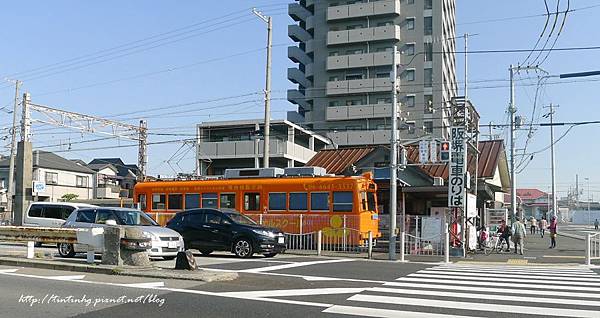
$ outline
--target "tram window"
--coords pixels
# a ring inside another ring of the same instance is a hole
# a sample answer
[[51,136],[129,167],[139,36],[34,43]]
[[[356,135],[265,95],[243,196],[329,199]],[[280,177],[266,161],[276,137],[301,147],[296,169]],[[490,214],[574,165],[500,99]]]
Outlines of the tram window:
[[352,212],[353,210],[353,192],[333,192],[333,211],[336,212]]
[[308,206],[307,201],[308,203],[308,194],[306,193],[290,193],[289,196],[289,209],[292,211],[307,211]]
[[200,195],[198,194],[186,194],[185,197],[185,209],[192,209],[199,208],[200,206]]
[[183,208],[183,195],[181,194],[169,194],[168,197],[168,209],[171,210],[182,210]]
[[152,199],[152,209],[155,210],[164,210],[166,207],[166,195],[164,194],[153,194]]
[[312,192],[311,195],[311,211],[329,211],[329,193],[327,192]]
[[236,208],[235,203],[235,194],[233,193],[227,193],[225,194],[220,194],[220,208],[227,208],[234,209]]
[[146,211],[147,205],[146,198],[146,194],[139,194],[138,197],[138,201],[140,209],[140,210],[145,211]]
[[363,211],[367,211],[368,209],[367,197],[367,193],[365,192],[360,192],[361,200],[361,208]]
[[376,193],[374,192],[368,192],[368,203],[369,211],[376,211]]
[[244,207],[245,211],[260,211],[260,193],[245,193],[244,196]]
[[274,211],[282,211],[286,210],[286,193],[269,193],[269,210]]
[[217,194],[215,193],[206,193],[202,194],[202,208],[217,208]]

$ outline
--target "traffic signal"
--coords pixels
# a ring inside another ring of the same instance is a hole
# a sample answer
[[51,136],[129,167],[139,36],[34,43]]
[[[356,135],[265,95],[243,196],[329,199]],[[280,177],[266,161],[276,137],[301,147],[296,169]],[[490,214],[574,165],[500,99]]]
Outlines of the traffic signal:
[[440,144],[440,161],[443,162],[449,162],[450,160],[450,142],[448,141],[442,141]]

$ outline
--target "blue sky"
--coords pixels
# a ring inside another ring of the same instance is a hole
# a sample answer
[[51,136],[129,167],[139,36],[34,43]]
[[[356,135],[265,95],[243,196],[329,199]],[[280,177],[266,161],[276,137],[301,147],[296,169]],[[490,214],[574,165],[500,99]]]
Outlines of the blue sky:
[[[22,79],[34,102],[82,113],[109,116],[141,110],[139,114],[111,117],[135,124],[142,116],[148,120],[152,142],[167,140],[192,138],[195,124],[204,121],[261,117],[262,107],[260,92],[264,85],[264,50],[266,35],[265,24],[251,15],[249,7],[256,6],[274,17],[273,118],[281,118],[294,107],[285,100],[285,91],[293,86],[286,78],[286,69],[294,65],[287,59],[287,46],[293,43],[287,36],[287,27],[292,21],[286,14],[288,1],[250,1],[246,0],[210,1],[160,1],[76,1],[72,0],[38,1],[23,0],[16,2],[4,2],[0,11],[0,38],[3,44],[0,53],[0,81],[6,77]],[[470,39],[470,51],[533,48],[545,21],[544,17],[504,19],[545,13],[542,0],[520,1],[516,0],[494,1],[459,0],[457,6],[457,36],[466,32],[477,34]],[[482,115],[482,123],[505,123],[509,95],[508,66],[523,61],[527,53],[496,54],[471,54],[469,58],[470,97]],[[582,186],[588,189],[583,177],[589,177],[591,190],[600,197],[600,169],[596,163],[600,153],[593,138],[600,131],[596,125],[573,128],[557,145],[558,191],[567,191],[579,172]],[[559,104],[555,121],[576,121],[600,119],[600,111],[596,104],[597,79],[591,78],[575,83],[567,80],[547,86],[541,92],[538,105]],[[74,151],[110,145],[105,142],[76,143],[98,137],[37,125],[33,129],[35,146],[66,145],[45,148],[70,158],[79,158],[88,161],[95,157],[121,156],[128,162],[136,162],[137,147],[97,150]],[[600,7],[571,12],[555,47],[594,46],[600,44],[596,20]],[[173,175],[173,169],[165,162],[176,152],[175,159],[170,161],[175,171],[193,171],[193,152],[186,145],[177,153],[180,144],[150,146],[149,174]],[[552,52],[542,67],[552,74],[600,69],[597,51]],[[519,187],[536,187],[546,191],[550,185],[549,150],[535,155],[534,159],[518,177]],[[535,74],[520,74],[516,92],[518,112],[530,122],[535,92]],[[549,145],[549,129],[539,128],[529,143],[526,152],[538,151]],[[13,90],[2,82],[0,86],[0,107],[11,104]],[[597,5],[594,0],[570,0],[571,9]],[[0,111],[0,128],[10,125],[11,115]],[[463,81],[463,55],[457,56],[459,81]],[[519,132],[519,148],[523,148],[527,132]],[[207,100],[240,95],[244,96],[213,102]],[[567,129],[556,128],[556,135],[561,136]],[[132,144],[122,139],[118,145]],[[463,41],[457,40],[461,52]],[[557,0],[548,0],[555,7]],[[111,51],[96,52],[117,47]],[[564,0],[560,7],[567,8]]]

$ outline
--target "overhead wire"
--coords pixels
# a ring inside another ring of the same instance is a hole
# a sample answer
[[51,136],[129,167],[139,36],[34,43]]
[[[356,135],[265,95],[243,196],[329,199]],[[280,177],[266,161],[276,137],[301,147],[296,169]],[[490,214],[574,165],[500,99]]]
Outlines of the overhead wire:
[[567,0],[567,8],[564,13],[562,22],[558,32],[550,49],[546,54],[544,58],[539,64],[540,65],[545,64],[543,63],[547,60],[556,44],[564,28],[567,18],[567,16],[569,12],[570,4],[570,0]]
[[527,65],[526,63],[532,55],[534,51],[538,46],[546,31],[549,23],[550,15],[547,0],[544,0],[544,3],[546,11],[546,18],[544,26],[533,48],[526,57],[522,63],[519,63],[519,65]]

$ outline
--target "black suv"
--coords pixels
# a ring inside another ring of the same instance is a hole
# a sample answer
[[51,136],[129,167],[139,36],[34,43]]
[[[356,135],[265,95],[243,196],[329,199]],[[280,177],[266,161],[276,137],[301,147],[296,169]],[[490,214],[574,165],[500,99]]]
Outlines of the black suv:
[[229,251],[242,258],[249,258],[255,253],[259,253],[267,257],[272,257],[285,251],[285,238],[282,232],[276,229],[263,227],[244,215],[234,210],[204,209],[193,209],[179,213],[167,223],[167,227],[180,233],[183,237],[186,249],[198,249],[203,255],[207,255],[216,250]]

